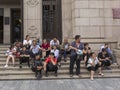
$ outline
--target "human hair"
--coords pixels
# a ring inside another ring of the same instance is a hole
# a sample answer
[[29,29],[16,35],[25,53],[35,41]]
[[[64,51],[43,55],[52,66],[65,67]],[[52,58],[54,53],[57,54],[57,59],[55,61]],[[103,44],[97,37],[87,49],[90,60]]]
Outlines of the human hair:
[[103,47],[102,52],[106,52],[106,49],[104,48]]
[[10,49],[14,48],[15,45],[13,44],[12,43],[9,49],[12,50]]
[[52,52],[48,55],[53,55],[54,57],[54,53]]
[[37,43],[37,40],[33,40],[32,43],[34,42]]
[[75,40],[79,39],[81,36],[80,35],[76,35],[75,38]]
[[39,56],[42,57],[42,55],[37,53],[36,55],[35,53],[35,57]]
[[94,53],[95,55],[95,52],[91,52],[90,55],[91,58]]
[[84,43],[84,47],[90,44],[88,44],[88,43]]
[[26,38],[30,36],[29,35],[28,35],[27,34],[25,39],[28,39]]

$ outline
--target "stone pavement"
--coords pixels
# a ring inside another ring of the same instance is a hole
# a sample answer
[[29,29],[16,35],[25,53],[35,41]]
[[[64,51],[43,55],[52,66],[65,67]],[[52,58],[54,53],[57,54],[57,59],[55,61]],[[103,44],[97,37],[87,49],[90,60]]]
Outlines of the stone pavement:
[[68,79],[62,80],[64,79],[60,80],[38,80],[40,81],[36,80],[24,80],[16,81],[18,80],[14,81],[0,81],[0,90],[120,90],[120,78],[109,78],[105,79],[106,78],[102,79],[96,79],[93,81],[92,81],[88,79]]

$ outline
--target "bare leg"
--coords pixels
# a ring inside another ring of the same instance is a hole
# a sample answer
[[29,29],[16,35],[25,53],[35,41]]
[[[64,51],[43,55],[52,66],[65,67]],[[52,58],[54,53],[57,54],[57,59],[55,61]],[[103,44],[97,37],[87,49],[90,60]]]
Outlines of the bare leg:
[[99,75],[104,76],[104,74],[102,72],[102,68],[100,66],[98,70],[99,70]]
[[9,61],[11,57],[12,56],[8,56],[6,61],[6,65],[8,65]]
[[15,57],[13,55],[12,58],[13,65],[15,65]]
[[94,71],[91,70],[91,77],[90,75],[91,78],[89,79],[94,80]]
[[99,74],[103,73],[102,72],[102,70],[100,66],[98,69],[99,70]]

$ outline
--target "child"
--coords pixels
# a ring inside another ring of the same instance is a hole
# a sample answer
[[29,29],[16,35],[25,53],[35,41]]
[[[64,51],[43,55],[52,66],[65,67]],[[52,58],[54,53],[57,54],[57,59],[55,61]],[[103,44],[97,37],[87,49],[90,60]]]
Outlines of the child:
[[41,57],[43,57],[38,54],[37,55],[36,53],[34,62],[33,66],[35,73],[35,77],[37,77],[37,79],[43,78],[42,77],[42,73],[43,65]]

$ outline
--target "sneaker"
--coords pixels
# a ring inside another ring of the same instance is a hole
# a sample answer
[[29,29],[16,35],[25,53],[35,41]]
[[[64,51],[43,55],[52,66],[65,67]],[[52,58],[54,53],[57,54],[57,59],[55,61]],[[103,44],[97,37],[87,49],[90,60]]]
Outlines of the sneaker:
[[7,65],[3,66],[6,68],[9,66]]
[[20,64],[19,68],[21,69],[22,67]]
[[99,73],[99,75],[104,76],[104,74],[103,73]]

